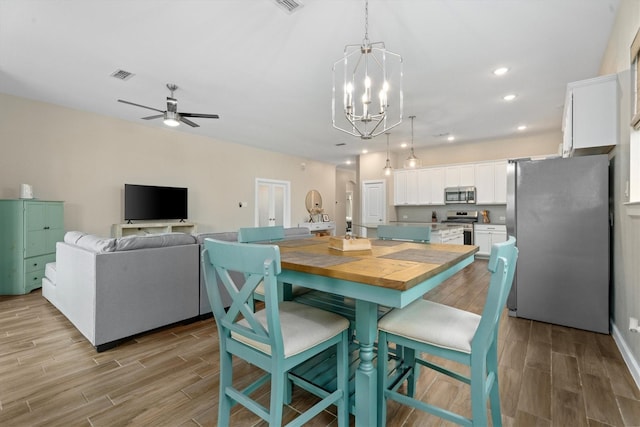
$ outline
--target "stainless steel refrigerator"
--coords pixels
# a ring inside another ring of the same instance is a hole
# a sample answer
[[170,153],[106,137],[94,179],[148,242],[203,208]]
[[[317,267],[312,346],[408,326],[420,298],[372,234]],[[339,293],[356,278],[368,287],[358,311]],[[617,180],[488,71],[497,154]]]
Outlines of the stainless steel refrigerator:
[[507,303],[511,315],[539,321],[609,334],[609,166],[607,154],[580,157],[533,160],[526,159],[510,161],[507,168],[507,233],[516,237],[519,256],[513,287]]

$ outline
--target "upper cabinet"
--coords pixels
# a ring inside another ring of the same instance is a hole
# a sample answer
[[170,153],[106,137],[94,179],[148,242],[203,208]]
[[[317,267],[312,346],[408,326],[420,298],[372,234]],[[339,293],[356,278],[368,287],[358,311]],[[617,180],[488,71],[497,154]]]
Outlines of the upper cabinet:
[[444,168],[438,167],[433,168],[413,169],[400,170],[394,171],[394,205],[439,205],[444,204]]
[[507,160],[496,161],[414,169],[403,169],[394,171],[394,202],[395,206],[424,205],[444,205],[444,189],[448,187],[476,186],[476,204],[506,204],[506,178]]
[[571,83],[567,87],[563,123],[563,145],[562,154],[564,158],[576,155],[605,153],[611,150],[618,142],[618,84],[617,75],[614,74]]
[[461,165],[447,166],[445,169],[445,188],[450,187],[475,186],[475,164],[467,164],[465,165]]
[[412,169],[408,169],[406,170],[400,170],[394,171],[394,205],[418,205],[418,170]]
[[476,164],[475,169],[476,204],[506,204],[506,177],[507,161],[498,161]]
[[444,168],[439,167],[418,170],[418,204],[425,205],[440,205],[444,204]]

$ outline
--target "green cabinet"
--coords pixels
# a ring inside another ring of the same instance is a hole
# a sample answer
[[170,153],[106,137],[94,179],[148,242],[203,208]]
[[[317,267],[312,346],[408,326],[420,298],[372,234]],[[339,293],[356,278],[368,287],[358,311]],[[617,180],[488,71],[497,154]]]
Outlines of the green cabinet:
[[56,242],[64,240],[64,209],[63,202],[57,201],[23,200],[0,200],[0,295],[15,295],[26,294],[37,288],[41,288],[46,263],[55,261]]

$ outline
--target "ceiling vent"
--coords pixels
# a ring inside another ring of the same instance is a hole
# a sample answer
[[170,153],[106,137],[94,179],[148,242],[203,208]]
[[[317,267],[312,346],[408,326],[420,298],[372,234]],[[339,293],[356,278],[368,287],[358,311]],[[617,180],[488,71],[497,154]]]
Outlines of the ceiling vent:
[[292,13],[296,11],[304,5],[299,1],[293,0],[275,0],[277,4],[287,11],[288,13]]
[[110,75],[113,77],[124,81],[128,80],[134,76],[136,74],[123,70],[120,69],[115,71]]

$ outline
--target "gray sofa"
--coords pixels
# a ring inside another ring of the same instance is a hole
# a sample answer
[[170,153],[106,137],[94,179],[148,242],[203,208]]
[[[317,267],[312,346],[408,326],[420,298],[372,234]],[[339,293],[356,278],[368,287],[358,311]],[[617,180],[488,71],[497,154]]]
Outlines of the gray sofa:
[[56,306],[99,351],[112,347],[125,338],[166,325],[197,318],[199,314],[199,247],[194,236],[182,233],[172,233],[160,235],[130,236],[117,239],[105,239],[77,232],[68,232],[65,236],[65,241],[57,243],[56,252],[55,279],[43,281],[43,296]]
[[[64,242],[58,242],[56,248],[56,263],[47,265],[42,290],[42,295],[64,314],[98,351],[103,351],[116,345],[124,339],[156,328],[209,315],[211,310],[201,269],[200,256],[202,243],[206,237],[237,242],[237,232],[189,234],[179,233],[155,234],[117,238],[104,238],[76,231],[71,231],[65,234]],[[296,227],[285,229],[285,239],[309,238],[313,236],[308,229]],[[224,305],[228,307],[230,300],[227,295]]]

